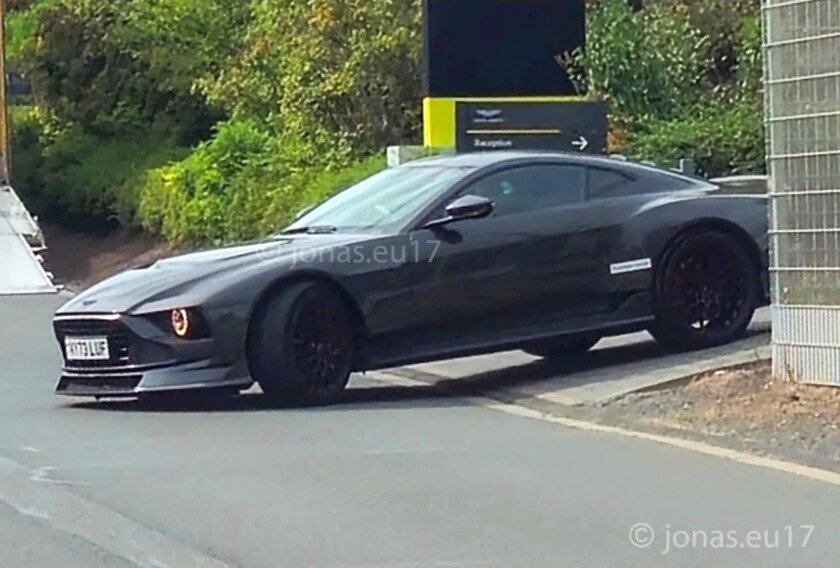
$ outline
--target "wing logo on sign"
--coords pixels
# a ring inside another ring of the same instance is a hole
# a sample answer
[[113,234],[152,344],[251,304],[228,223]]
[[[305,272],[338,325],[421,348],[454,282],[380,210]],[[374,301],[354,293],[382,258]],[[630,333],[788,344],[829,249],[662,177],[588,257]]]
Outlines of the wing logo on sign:
[[476,124],[497,124],[504,123],[505,120],[502,109],[477,109],[474,114],[473,123]]

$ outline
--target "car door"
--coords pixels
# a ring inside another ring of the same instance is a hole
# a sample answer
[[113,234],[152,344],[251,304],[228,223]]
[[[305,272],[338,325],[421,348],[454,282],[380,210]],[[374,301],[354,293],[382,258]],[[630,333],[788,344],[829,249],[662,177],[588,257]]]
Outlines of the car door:
[[586,226],[580,221],[585,206],[587,170],[576,164],[538,163],[511,167],[490,173],[467,185],[458,193],[486,197],[494,202],[494,212],[490,217],[457,222],[441,228],[417,230],[412,235],[418,251],[418,261],[412,278],[417,328],[416,341],[445,341],[452,345],[485,341],[489,343],[531,332],[539,324],[555,324],[569,313],[596,309],[589,303],[586,283],[581,279],[568,277],[590,272],[598,263],[590,254],[594,246],[577,239],[575,233]]

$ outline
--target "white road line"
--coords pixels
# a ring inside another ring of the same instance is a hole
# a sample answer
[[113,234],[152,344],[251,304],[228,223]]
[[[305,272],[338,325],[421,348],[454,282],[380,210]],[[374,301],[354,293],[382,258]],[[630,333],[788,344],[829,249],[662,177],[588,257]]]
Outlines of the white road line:
[[66,485],[89,486],[87,482],[56,479],[50,477],[51,473],[59,468],[52,466],[45,466],[36,469],[31,473],[29,480],[40,483],[46,483],[60,485]]
[[[751,466],[765,468],[835,485],[840,485],[840,473],[830,471],[778,459],[765,457],[695,441],[648,433],[552,415],[522,406],[498,401],[487,397],[471,396],[463,396],[442,387],[435,387],[453,394],[475,406],[497,411],[523,418],[551,423],[574,429],[613,435],[643,440],[729,460]],[[382,383],[409,387],[426,387],[433,386],[426,382],[401,376],[397,377],[383,373],[377,373],[375,377],[369,377]]]

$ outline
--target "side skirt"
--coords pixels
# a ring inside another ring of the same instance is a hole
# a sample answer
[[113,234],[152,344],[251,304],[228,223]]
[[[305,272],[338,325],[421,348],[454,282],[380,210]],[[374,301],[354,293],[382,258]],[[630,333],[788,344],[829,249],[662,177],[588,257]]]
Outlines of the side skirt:
[[503,339],[497,338],[478,337],[471,341],[424,346],[412,349],[377,352],[371,352],[369,356],[357,370],[362,371],[370,371],[399,366],[501,352],[525,348],[536,342],[561,339],[582,334],[591,333],[601,334],[605,337],[637,332],[645,329],[654,319],[651,315],[646,317],[611,323],[607,325],[588,326],[558,330],[534,330]]

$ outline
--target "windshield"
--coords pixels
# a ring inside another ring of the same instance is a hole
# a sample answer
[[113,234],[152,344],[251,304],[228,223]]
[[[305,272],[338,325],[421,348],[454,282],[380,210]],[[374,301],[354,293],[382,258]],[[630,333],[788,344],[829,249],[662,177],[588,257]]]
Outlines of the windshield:
[[303,216],[283,232],[305,231],[310,229],[314,232],[352,230],[379,232],[399,231],[428,205],[440,197],[456,182],[470,172],[468,168],[436,167],[429,166],[387,169],[334,196]]

